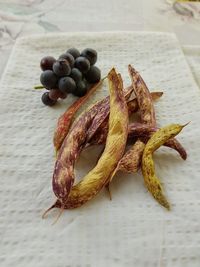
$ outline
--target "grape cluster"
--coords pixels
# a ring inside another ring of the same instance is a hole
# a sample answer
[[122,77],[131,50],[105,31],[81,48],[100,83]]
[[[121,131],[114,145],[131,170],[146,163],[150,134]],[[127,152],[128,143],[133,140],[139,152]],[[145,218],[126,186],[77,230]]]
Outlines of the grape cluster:
[[41,73],[40,80],[41,83],[48,91],[42,95],[42,101],[45,105],[52,106],[56,103],[59,98],[65,99],[69,93],[71,93],[76,96],[81,97],[85,95],[92,84],[99,82],[101,78],[101,73],[99,68],[95,66],[97,59],[97,53],[94,49],[90,48],[84,49],[81,53],[75,48],[69,48],[65,53],[61,54],[57,60],[53,57],[47,56],[41,59],[40,66],[43,72]]

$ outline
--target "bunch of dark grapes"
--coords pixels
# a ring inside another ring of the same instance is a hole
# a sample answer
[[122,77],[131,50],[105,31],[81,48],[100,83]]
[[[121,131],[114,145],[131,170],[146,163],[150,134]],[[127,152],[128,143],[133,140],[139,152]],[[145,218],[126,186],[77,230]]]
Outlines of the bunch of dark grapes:
[[100,81],[101,77],[101,73],[99,68],[94,65],[97,61],[97,53],[94,49],[90,48],[84,49],[81,53],[75,48],[70,48],[65,53],[61,54],[57,60],[53,57],[47,56],[41,59],[40,66],[43,72],[42,71],[40,78],[41,83],[48,91],[42,95],[42,101],[45,105],[52,106],[56,103],[58,99],[65,99],[69,93],[74,95],[80,97],[84,96],[92,85]]

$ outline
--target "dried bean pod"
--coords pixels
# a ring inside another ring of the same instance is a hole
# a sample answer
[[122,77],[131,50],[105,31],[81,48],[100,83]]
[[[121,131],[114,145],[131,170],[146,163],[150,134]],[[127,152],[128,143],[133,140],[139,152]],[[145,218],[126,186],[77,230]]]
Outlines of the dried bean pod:
[[96,145],[105,144],[106,139],[108,131],[108,121],[106,118],[102,123],[100,127],[98,128],[96,132],[93,136],[93,137],[88,140],[87,146]]
[[60,199],[67,199],[69,193],[74,182],[74,164],[78,156],[84,147],[87,135],[87,132],[94,118],[98,111],[97,105],[95,110],[94,107],[91,113],[91,109],[83,113],[73,125],[69,133],[65,139],[58,153],[57,159],[55,165],[53,176],[52,183],[53,190],[56,196]]
[[[52,181],[53,190],[56,196],[60,199],[67,199],[69,193],[74,182],[74,165],[80,154],[82,150],[86,144],[88,133],[93,121],[101,108],[104,107],[109,106],[109,98],[106,98],[91,106],[77,118],[78,119],[74,122],[70,131],[66,137],[58,153],[57,159],[55,165]],[[97,121],[95,125],[97,130],[102,122],[101,121]],[[102,117],[104,111],[102,108]],[[105,104],[108,102],[108,105]]]
[[155,112],[151,95],[144,81],[138,72],[130,65],[128,67],[129,73],[131,78],[134,91],[137,98],[138,103],[141,115],[141,120],[144,124],[148,124],[154,126],[156,125]]
[[[139,108],[137,98],[135,98],[129,101],[128,102],[127,104],[128,106],[129,115],[135,112],[137,112]],[[152,98],[153,102],[154,101],[158,99],[163,95],[163,92],[151,92],[150,94]]]
[[103,82],[103,78],[99,83],[95,84],[88,92],[86,95],[82,97],[77,100],[59,117],[58,121],[54,134],[53,141],[56,152],[57,151],[59,150],[64,140],[64,139],[68,133],[75,114],[78,110],[87,100],[96,90],[102,83]]
[[172,138],[168,140],[164,143],[164,146],[168,147],[175,150],[179,153],[183,160],[186,160],[187,158],[187,153],[185,149],[181,144],[176,138]]
[[142,156],[145,146],[145,145],[142,141],[138,140],[137,140],[133,146],[127,151],[119,162],[117,169],[122,171],[130,173],[134,173],[138,171],[141,163]]
[[170,205],[167,200],[163,193],[163,190],[161,184],[159,180],[155,174],[155,168],[152,156],[155,150],[156,150],[166,142],[166,141],[175,136],[182,130],[185,125],[184,126],[177,124],[171,124],[156,131],[151,137],[147,143],[144,150],[142,158],[142,172],[144,177],[144,181],[147,188],[154,198],[164,207],[168,209],[170,209]]
[[149,126],[149,125],[136,122],[129,124],[128,130],[129,138],[133,138],[142,136],[143,137],[148,136],[153,133],[157,130],[157,128],[153,126]]
[[[108,127],[108,120],[109,119],[105,118],[101,125],[93,136],[92,139],[90,136],[87,141],[92,145],[93,144],[98,145],[96,144],[101,144],[105,143],[106,135],[107,137]],[[138,103],[136,98],[133,99],[127,102],[128,109],[129,115],[133,113],[138,111],[139,108]],[[163,94],[163,92],[152,92],[151,95],[153,100],[156,100],[160,98]]]
[[[89,130],[88,129],[87,142],[88,144],[90,141],[98,130],[98,129],[102,128],[106,120],[107,128],[107,133],[108,131],[108,121],[110,110],[110,106],[109,104],[110,98],[108,95],[102,102],[101,108],[100,106],[99,109],[98,113],[95,117],[93,121]],[[124,90],[124,95],[127,102],[133,91],[133,87],[131,86]],[[97,125],[101,125],[99,126],[97,128]]]
[[[87,143],[88,133],[91,139],[94,133],[100,126],[105,117],[109,116],[109,103],[110,99],[109,96],[98,102],[89,108],[83,113],[79,117],[74,123],[69,133],[65,139],[59,151],[55,167],[53,176],[52,183],[53,190],[56,196],[60,199],[67,199],[69,193],[74,182],[74,165],[81,152],[83,148]],[[126,100],[130,97],[133,89],[128,87],[128,90],[124,92]],[[99,118],[98,120],[95,118]],[[100,116],[97,115],[100,114]],[[95,123],[92,122],[95,121]]]
[[111,200],[112,198],[110,187],[110,183],[111,183],[113,178],[117,172],[118,170],[123,171],[129,173],[134,173],[138,171],[141,164],[142,155],[145,147],[145,144],[141,141],[138,139],[134,144],[131,149],[130,149],[126,152],[118,163],[118,164],[111,176],[108,182],[105,186],[108,191]]
[[[147,142],[150,137],[158,128],[150,126],[146,124],[136,123],[130,123],[128,127],[128,139],[143,138],[147,139]],[[179,141],[175,138],[170,138],[172,139],[168,140],[164,143],[164,145],[177,151],[183,160],[186,160],[187,158],[187,153],[186,151]],[[97,145],[104,144],[106,139],[107,133],[107,125],[105,124],[104,128],[101,128],[101,131],[98,130],[91,140],[89,145]]]
[[72,187],[72,189],[67,200],[63,202],[59,199],[54,206],[59,207],[59,206],[68,209],[76,208],[82,205],[86,202],[94,197],[107,183],[116,167],[124,152],[127,137],[128,119],[128,113],[127,106],[122,89],[122,81],[117,75],[113,68],[108,75],[110,95],[110,107],[109,126],[109,130],[104,151],[103,152],[95,167],[85,176],[81,182]]
[[[128,138],[145,137],[147,137],[148,140],[152,134],[159,129],[156,127],[152,127],[148,125],[137,123],[131,123],[128,128]],[[163,145],[173,149],[177,151],[183,160],[186,160],[187,158],[187,153],[186,151],[179,141],[175,138],[170,138],[172,139],[167,140]]]

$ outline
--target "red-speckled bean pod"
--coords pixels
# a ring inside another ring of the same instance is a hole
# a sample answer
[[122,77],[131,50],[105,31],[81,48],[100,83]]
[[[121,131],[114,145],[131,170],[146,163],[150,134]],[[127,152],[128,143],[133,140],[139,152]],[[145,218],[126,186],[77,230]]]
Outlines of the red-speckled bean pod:
[[103,81],[102,79],[100,82],[96,84],[90,89],[86,95],[80,98],[73,103],[59,118],[58,121],[54,134],[53,141],[56,152],[59,150],[64,140],[68,133],[73,120],[75,115],[78,110],[87,100],[97,89],[102,83]]
[[117,169],[122,171],[130,173],[134,173],[138,171],[140,166],[143,152],[145,145],[141,140],[137,140],[128,151],[127,151],[119,162]]
[[69,133],[65,139],[58,153],[57,159],[55,165],[52,182],[53,190],[56,196],[60,199],[67,199],[69,193],[74,182],[74,164],[78,156],[84,147],[87,135],[87,132],[94,118],[98,111],[97,107],[96,105],[96,109],[92,107],[92,110],[84,112],[74,124]]
[[[101,144],[105,142],[105,139],[107,135],[108,129],[108,121],[107,117],[106,117],[99,128],[97,129],[95,134],[92,135],[92,139],[90,135],[89,134],[89,138],[87,140],[91,145],[93,144],[98,145],[96,144]],[[129,115],[130,115],[135,112],[137,112],[139,108],[138,103],[136,98],[133,99],[128,101],[127,103]],[[152,92],[151,95],[153,100],[156,100],[160,98],[163,94],[163,92]],[[109,109],[108,110],[109,112]]]
[[[138,123],[133,123],[129,125],[128,132],[128,138],[144,137],[148,137],[146,138],[149,139],[153,133],[157,131],[159,129],[156,127],[151,127],[151,126]],[[170,138],[172,139],[167,140],[163,145],[173,149],[177,151],[180,155],[183,160],[186,160],[187,158],[187,153],[186,151],[179,141],[175,138]]]
[[156,125],[155,112],[153,104],[152,97],[144,81],[138,72],[130,65],[129,64],[128,68],[130,76],[132,81],[132,85],[138,102],[141,118],[142,123],[154,126]]
[[[95,133],[107,116],[109,116],[109,109],[110,111],[109,103],[110,99],[109,96],[95,104],[82,113],[79,117],[74,123],[69,133],[66,137],[59,151],[54,171],[52,182],[53,190],[56,196],[60,199],[67,199],[69,193],[72,186],[74,182],[74,165],[80,154],[82,150],[87,143],[88,135],[90,139]],[[133,90],[131,86],[127,91],[124,91],[125,99],[129,98]]]
[[[148,140],[150,137],[158,128],[150,126],[146,124],[136,123],[131,123],[128,128],[128,138],[129,140],[135,138],[145,138]],[[105,124],[101,126],[104,126],[100,128],[93,137],[88,145],[93,145],[104,144],[107,135],[107,131],[108,131],[106,122],[103,123]],[[179,153],[182,158],[182,159],[186,160],[187,156],[187,152],[178,140],[174,138],[170,138],[172,139],[166,141],[166,143],[164,143],[164,146],[166,146],[175,150]]]
[[[88,131],[87,138],[87,142],[88,144],[98,130],[99,129],[101,129],[105,123],[106,121],[107,129],[108,131],[108,120],[110,111],[110,107],[109,103],[110,97],[108,96],[102,101],[102,105],[99,108],[99,110],[92,123]],[[123,91],[124,92],[125,100],[128,101],[133,91],[132,85]],[[98,128],[97,126],[98,124]]]

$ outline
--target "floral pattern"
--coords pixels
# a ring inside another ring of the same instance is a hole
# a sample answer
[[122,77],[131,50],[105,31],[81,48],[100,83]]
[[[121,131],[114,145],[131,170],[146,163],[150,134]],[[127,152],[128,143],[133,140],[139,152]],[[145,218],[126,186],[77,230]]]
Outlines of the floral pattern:
[[182,44],[200,44],[200,3],[179,3],[172,0],[156,0],[152,1],[138,0],[131,1],[119,0],[103,0],[99,1],[83,0],[85,1],[75,0],[8,0],[10,1],[2,0],[0,3],[0,56],[1,60],[0,65],[0,78],[4,69],[10,53],[15,41],[18,37],[39,33],[43,34],[49,32],[78,31],[94,31],[117,30],[140,30],[163,31],[172,31],[176,33]]

